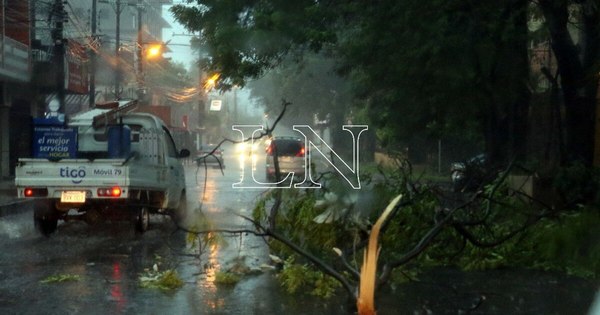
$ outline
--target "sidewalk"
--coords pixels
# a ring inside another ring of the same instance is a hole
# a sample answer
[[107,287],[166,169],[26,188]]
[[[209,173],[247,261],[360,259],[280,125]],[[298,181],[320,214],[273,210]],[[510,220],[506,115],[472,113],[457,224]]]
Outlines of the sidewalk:
[[17,201],[17,194],[14,182],[14,178],[3,178],[1,179],[0,180],[0,206]]
[[14,214],[19,212],[28,208],[23,205],[27,200],[17,198],[17,194],[16,189],[13,178],[2,178],[0,181],[0,217],[10,214]]

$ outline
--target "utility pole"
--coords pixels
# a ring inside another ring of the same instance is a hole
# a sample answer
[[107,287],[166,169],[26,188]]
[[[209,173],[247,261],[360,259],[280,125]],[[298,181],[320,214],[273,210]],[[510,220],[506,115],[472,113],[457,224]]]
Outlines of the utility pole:
[[121,66],[120,49],[119,51],[120,45],[120,17],[122,10],[121,4],[121,0],[99,0],[100,3],[108,3],[112,5],[115,12],[116,18],[116,25],[115,48],[115,63],[116,67],[115,72],[115,98],[118,99],[120,98],[121,73]]
[[138,101],[141,102],[144,96],[144,86],[143,59],[143,40],[142,33],[143,29],[142,17],[143,5],[142,0],[138,0],[137,7],[137,46],[136,44],[137,49],[138,69],[137,75]]
[[55,27],[52,31],[52,38],[54,42],[53,53],[54,65],[55,63],[57,73],[56,84],[57,93],[59,105],[59,112],[65,113],[65,73],[64,68],[65,46],[65,41],[63,37],[64,20],[65,18],[64,5],[63,0],[55,0],[53,16],[55,19]]
[[137,53],[138,61],[137,65],[138,69],[138,73],[135,78],[138,82],[138,95],[144,91],[140,91],[140,86],[143,87],[143,75],[142,68],[143,56],[142,51],[143,47],[142,38],[142,16],[144,5],[142,0],[138,0],[136,4],[126,3],[122,6],[121,0],[99,0],[100,3],[108,3],[112,4],[116,15],[115,58],[116,58],[115,85],[115,97],[120,99],[121,80],[122,74],[120,52],[120,16],[124,6],[136,6],[138,11],[137,14],[137,27],[138,31],[137,42]]
[[[95,78],[97,62],[96,56],[97,56],[95,49],[98,47],[91,47],[90,61],[89,86],[89,107],[90,109],[95,107]],[[93,46],[95,46],[97,21],[96,22],[97,14],[97,0],[92,0],[91,19],[91,37]]]
[[116,5],[115,9],[116,17],[116,33],[115,40],[116,44],[115,49],[116,66],[115,79],[115,98],[118,99],[120,98],[120,92],[121,70],[120,45],[120,26],[121,4],[121,0],[116,0]]
[[[29,7],[30,11],[29,13],[29,17],[31,22],[30,29],[30,35],[29,33],[30,38],[30,42],[33,43],[36,39],[36,5],[35,1],[31,1]],[[2,16],[4,17],[4,13]]]

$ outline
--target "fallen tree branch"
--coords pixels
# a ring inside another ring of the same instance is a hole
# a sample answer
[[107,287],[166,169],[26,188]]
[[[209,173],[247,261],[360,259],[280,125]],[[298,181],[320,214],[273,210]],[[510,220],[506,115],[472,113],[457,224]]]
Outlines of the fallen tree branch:
[[515,236],[522,232],[529,227],[536,224],[538,221],[544,217],[545,217],[545,211],[540,214],[535,216],[530,217],[524,222],[522,226],[512,231],[498,239],[492,242],[486,242],[478,240],[467,228],[458,223],[453,223],[452,225],[455,230],[462,236],[472,244],[477,247],[484,248],[489,248],[497,246],[509,240]]
[[338,252],[337,250],[336,252],[340,258],[340,259],[342,262],[342,264],[350,274],[351,275],[352,275],[355,280],[358,281],[360,280],[360,274],[358,271],[358,270],[351,266],[345,257],[346,255],[340,250],[336,248],[335,247],[334,252],[336,249],[340,251]]
[[334,269],[323,261],[281,235],[273,231],[267,231],[266,233],[282,243],[297,253],[306,258],[310,261],[317,267],[327,274],[334,278],[340,282],[347,292],[352,296],[356,298],[355,290],[353,287],[341,273]]
[[441,220],[437,221],[436,225],[428,231],[414,247],[400,258],[392,262],[385,264],[382,269],[382,273],[379,279],[378,285],[382,285],[388,281],[391,275],[392,270],[408,262],[413,259],[421,253],[429,246],[431,242],[441,231],[444,226],[450,222],[452,217],[457,211],[466,207],[474,202],[474,201],[478,195],[476,192],[470,200],[458,206],[447,212],[445,216]]

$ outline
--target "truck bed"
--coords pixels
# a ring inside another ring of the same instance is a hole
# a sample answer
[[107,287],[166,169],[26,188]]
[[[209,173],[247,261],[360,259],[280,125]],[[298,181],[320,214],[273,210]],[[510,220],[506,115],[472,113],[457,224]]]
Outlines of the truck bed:
[[50,161],[46,159],[20,158],[15,171],[15,184],[20,198],[25,197],[24,193],[25,187],[34,188],[41,187],[49,189],[47,198],[60,198],[63,191],[86,191],[87,198],[104,198],[97,195],[98,188],[120,187],[122,191],[120,198],[128,198],[130,191],[138,189],[162,191],[167,190],[167,184],[165,180],[166,167],[154,164],[128,163],[134,160],[118,159],[96,159],[92,161],[87,159],[65,159],[58,161]]

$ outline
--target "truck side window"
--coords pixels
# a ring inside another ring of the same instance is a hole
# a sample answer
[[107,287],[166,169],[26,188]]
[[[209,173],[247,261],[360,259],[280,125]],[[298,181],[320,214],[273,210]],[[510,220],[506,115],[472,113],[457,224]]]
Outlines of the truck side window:
[[178,156],[174,141],[169,131],[166,127],[163,126],[163,129],[166,135],[167,155],[170,157],[177,158]]
[[[131,142],[139,142],[139,138],[140,130],[142,129],[142,125],[128,124],[131,130]],[[107,128],[103,127],[103,128],[97,130],[93,135],[95,141],[100,142],[105,142],[108,140],[107,133]]]

